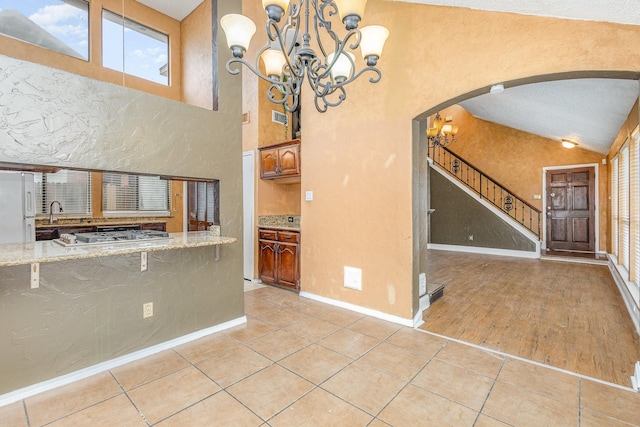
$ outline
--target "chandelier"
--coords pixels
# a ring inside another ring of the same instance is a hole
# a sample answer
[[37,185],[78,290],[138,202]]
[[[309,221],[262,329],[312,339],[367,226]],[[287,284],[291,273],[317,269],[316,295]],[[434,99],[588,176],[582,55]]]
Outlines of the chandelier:
[[[233,63],[243,64],[256,75],[270,84],[266,94],[270,101],[282,105],[286,111],[293,112],[298,108],[302,84],[306,77],[314,94],[314,102],[318,112],[326,112],[328,108],[340,105],[346,98],[345,86],[358,78],[364,73],[370,71],[374,74],[369,80],[372,84],[380,81],[382,74],[376,66],[389,33],[386,28],[379,26],[369,26],[358,29],[366,4],[366,0],[262,0],[267,17],[266,24],[267,43],[258,53],[253,66],[243,58],[257,26],[248,18],[237,14],[224,15],[220,21],[233,56],[226,64],[227,71],[232,74],[239,74],[239,68],[231,69]],[[348,33],[341,39],[332,29],[334,15],[338,15]],[[359,48],[366,65],[360,71],[356,71],[355,57],[352,52]],[[311,46],[311,30],[316,38],[314,44],[318,53]],[[259,57],[263,60],[265,73],[260,72]]]
[[437,112],[433,122],[433,126],[428,128],[427,132],[427,136],[429,147],[444,146],[457,140],[456,135],[459,127],[448,123],[450,119],[446,120],[447,124]]

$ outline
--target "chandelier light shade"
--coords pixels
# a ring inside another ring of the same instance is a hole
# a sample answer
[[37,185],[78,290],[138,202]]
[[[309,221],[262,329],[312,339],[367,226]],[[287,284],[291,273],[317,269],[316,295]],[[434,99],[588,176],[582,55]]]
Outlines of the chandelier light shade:
[[[307,80],[313,92],[315,106],[318,111],[325,112],[328,108],[340,105],[346,98],[345,86],[367,72],[374,73],[368,80],[372,83],[378,83],[383,75],[376,66],[389,33],[386,28],[374,25],[358,29],[366,6],[366,0],[261,0],[266,14],[266,30],[268,41],[259,51],[254,63],[249,63],[244,57],[256,28],[251,20],[241,15],[232,14],[223,16],[220,22],[233,56],[225,65],[230,74],[239,74],[239,68],[231,68],[235,64],[243,64],[260,78],[270,83],[266,94],[272,102],[283,105],[286,111],[293,112],[298,108],[303,80]],[[358,71],[354,53],[359,47],[366,65]],[[342,38],[332,29],[336,26],[343,26],[347,33]],[[261,57],[264,67],[264,74],[258,63]]]
[[453,125],[444,121],[437,112],[433,121],[433,125],[427,129],[427,136],[429,147],[434,147],[438,145],[443,146],[456,141],[456,136],[458,132],[458,126]]
[[256,31],[256,26],[250,19],[238,14],[229,14],[222,17],[220,24],[225,32],[229,48],[230,48],[235,56],[237,51],[242,56],[249,46],[251,39]]
[[[380,26],[368,26],[361,29],[361,42],[360,47],[363,59],[367,60],[367,65],[372,65],[376,65],[378,57],[381,57],[384,44],[390,32],[384,27]],[[366,58],[375,59],[375,61],[371,64],[369,59]]]
[[274,49],[269,49],[262,53],[261,57],[265,66],[265,71],[267,75],[271,78],[279,79],[282,74],[284,65],[286,64],[286,59],[282,51]]

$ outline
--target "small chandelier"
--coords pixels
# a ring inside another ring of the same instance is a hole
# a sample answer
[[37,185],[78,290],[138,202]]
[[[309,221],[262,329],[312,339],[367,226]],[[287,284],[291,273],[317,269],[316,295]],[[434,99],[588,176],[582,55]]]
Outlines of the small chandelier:
[[[219,23],[225,32],[233,57],[226,64],[227,72],[238,75],[239,69],[230,69],[232,63],[242,63],[260,78],[271,84],[266,93],[270,101],[283,105],[286,111],[293,112],[298,108],[302,84],[305,76],[313,90],[316,109],[320,112],[326,112],[328,107],[339,106],[347,96],[344,87],[368,71],[375,73],[369,80],[372,84],[380,81],[382,74],[376,66],[389,33],[386,28],[379,26],[369,26],[358,29],[366,4],[366,0],[262,0],[267,15],[266,28],[268,40],[265,46],[259,51],[253,66],[243,58],[257,26],[248,18],[237,14],[224,15]],[[331,17],[337,14],[348,32],[341,40],[333,30]],[[355,51],[359,46],[366,66],[356,73],[355,56],[347,50]],[[314,33],[319,55],[311,48],[311,29]],[[266,73],[261,73],[257,58],[262,58]],[[331,46],[331,51],[325,48],[323,41]],[[310,18],[313,25],[310,29]]]
[[[427,132],[427,136],[429,147],[434,147],[438,145],[443,146],[458,140],[455,137],[458,132],[458,126],[446,123],[437,112],[433,123],[433,127],[428,128]],[[448,123],[451,120],[447,120]]]

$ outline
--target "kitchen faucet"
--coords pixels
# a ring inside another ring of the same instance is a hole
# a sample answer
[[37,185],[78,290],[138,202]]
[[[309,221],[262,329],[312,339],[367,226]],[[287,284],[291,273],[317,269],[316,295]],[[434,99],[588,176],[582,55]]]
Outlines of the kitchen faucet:
[[58,220],[58,218],[53,216],[53,210],[52,212],[53,206],[56,202],[57,203],[59,207],[59,213],[63,212],[63,208],[60,202],[56,200],[54,200],[50,205],[50,215],[49,219],[50,223],[52,223]]

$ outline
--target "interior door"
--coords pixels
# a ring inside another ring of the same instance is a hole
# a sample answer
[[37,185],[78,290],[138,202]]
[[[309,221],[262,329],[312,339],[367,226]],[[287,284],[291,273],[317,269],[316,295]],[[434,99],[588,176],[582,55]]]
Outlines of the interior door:
[[548,170],[546,174],[546,196],[547,210],[546,214],[547,236],[547,250],[558,251],[595,252],[595,172],[593,167],[578,168],[557,170]]

